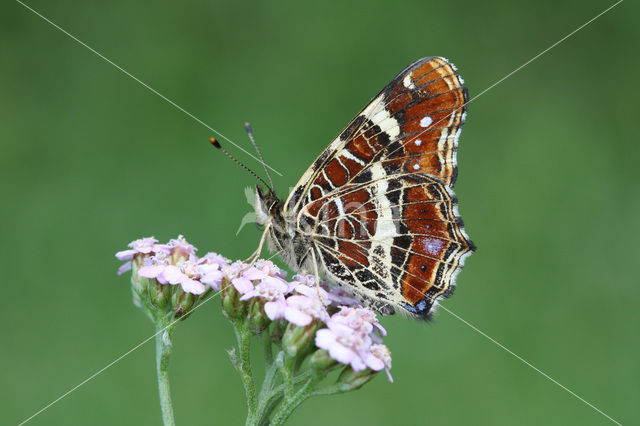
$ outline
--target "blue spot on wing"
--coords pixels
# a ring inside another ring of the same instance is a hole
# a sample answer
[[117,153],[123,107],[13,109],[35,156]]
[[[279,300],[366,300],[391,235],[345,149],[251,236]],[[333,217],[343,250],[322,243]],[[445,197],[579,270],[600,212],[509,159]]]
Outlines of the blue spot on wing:
[[414,314],[418,314],[419,311],[411,305],[405,303],[402,307]]

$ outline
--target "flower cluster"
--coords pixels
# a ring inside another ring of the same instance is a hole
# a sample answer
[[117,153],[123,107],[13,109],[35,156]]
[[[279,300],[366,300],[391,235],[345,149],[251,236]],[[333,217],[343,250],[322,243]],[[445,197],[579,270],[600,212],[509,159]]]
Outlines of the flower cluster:
[[[176,317],[184,315],[211,290],[221,293],[223,312],[234,321],[246,321],[249,328],[257,335],[274,322],[282,332],[282,344],[290,356],[315,352],[311,357],[319,365],[345,364],[354,372],[386,370],[390,382],[391,355],[387,347],[381,342],[386,332],[371,309],[362,307],[357,299],[343,289],[318,280],[314,275],[295,275],[292,281],[286,281],[286,273],[269,260],[258,260],[252,263],[237,261],[232,263],[221,255],[209,253],[202,257],[197,256],[195,247],[180,236],[166,244],[159,244],[155,238],[145,238],[132,242],[129,249],[117,253],[116,257],[127,262],[119,268],[118,274],[133,268],[132,282],[135,294],[142,299],[150,292],[152,306],[158,306],[155,295],[164,293],[164,288],[179,287],[169,299],[174,301],[172,309]],[[176,306],[175,293],[187,296],[188,303]]]
[[[314,342],[317,348],[326,350],[331,358],[343,364],[350,365],[355,372],[369,368],[375,371],[386,370],[390,380],[389,369],[391,365],[390,352],[380,339],[387,334],[384,328],[380,325],[374,312],[367,308],[362,307],[354,297],[339,287],[333,287],[323,281],[316,283],[315,275],[296,275],[291,283],[267,276],[256,282],[252,289],[244,293],[240,300],[258,298],[264,300],[264,311],[270,320],[284,319],[293,326],[302,327],[317,325]],[[266,264],[273,265],[268,261],[262,261]]]
[[161,252],[168,252],[168,248],[167,245],[163,245],[155,244],[159,241],[152,237],[135,240],[129,244],[130,249],[122,251],[116,253],[115,257],[122,261],[126,261],[118,270],[118,276],[132,269],[132,259],[138,255],[143,257],[146,255],[150,255]]
[[143,238],[129,243],[130,249],[118,252],[115,256],[120,260],[126,261],[118,270],[119,275],[132,269],[132,288],[136,305],[141,306],[152,316],[168,316],[180,317],[186,315],[211,289],[218,290],[224,276],[222,269],[227,267],[229,261],[216,253],[208,253],[199,259],[196,255],[197,249],[187,241],[182,235],[166,244],[159,244],[155,238]]

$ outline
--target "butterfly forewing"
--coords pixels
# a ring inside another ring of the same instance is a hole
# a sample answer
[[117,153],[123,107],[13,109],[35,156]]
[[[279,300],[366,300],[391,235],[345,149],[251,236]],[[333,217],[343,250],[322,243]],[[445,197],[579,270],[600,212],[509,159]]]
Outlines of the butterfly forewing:
[[464,232],[452,189],[457,173],[456,155],[458,138],[466,113],[467,92],[454,66],[442,57],[420,59],[400,73],[364,108],[318,158],[298,182],[284,206],[284,216],[294,221],[300,233],[307,235],[321,267],[333,280],[358,294],[363,302],[384,313],[391,313],[398,307],[416,316],[427,317],[437,298],[448,294],[465,259],[475,248]]
[[365,182],[370,176],[370,166],[380,161],[390,173],[401,171],[429,173],[452,187],[457,175],[456,155],[458,136],[466,114],[467,92],[454,66],[443,58],[436,57],[419,59],[395,77],[352,121],[316,160],[299,181],[285,205],[290,210],[328,194],[355,178]]

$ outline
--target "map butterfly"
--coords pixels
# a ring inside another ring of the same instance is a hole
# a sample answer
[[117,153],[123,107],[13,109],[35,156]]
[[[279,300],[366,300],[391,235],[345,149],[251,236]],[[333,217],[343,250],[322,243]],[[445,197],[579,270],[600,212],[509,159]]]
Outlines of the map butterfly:
[[296,271],[319,272],[356,295],[364,305],[386,315],[399,311],[417,318],[428,319],[440,299],[452,294],[457,274],[475,247],[464,230],[453,188],[457,175],[456,155],[460,131],[466,116],[467,91],[453,64],[440,57],[419,59],[400,73],[362,110],[306,171],[285,202],[278,198],[271,188],[257,188],[256,213],[258,223],[265,226],[264,235],[271,250],[279,252],[285,262]]

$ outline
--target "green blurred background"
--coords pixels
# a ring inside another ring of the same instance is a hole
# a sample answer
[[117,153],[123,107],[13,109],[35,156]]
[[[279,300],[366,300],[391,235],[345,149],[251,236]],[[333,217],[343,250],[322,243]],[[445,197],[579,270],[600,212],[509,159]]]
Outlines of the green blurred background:
[[[211,132],[13,0],[7,0],[0,11],[0,155],[2,318],[0,405],[1,423],[17,424],[153,333],[152,325],[131,303],[128,278],[115,276],[119,263],[112,255],[138,237],[153,235],[164,241],[182,233],[203,252],[214,249],[232,258],[245,258],[256,246],[259,234],[251,225],[235,236],[241,218],[249,209],[243,189],[255,183],[250,176],[208,145]],[[457,190],[468,232],[479,247],[460,276],[457,293],[444,305],[623,424],[639,424],[640,376],[638,246],[640,214],[638,120],[638,5],[628,0],[471,103],[460,145]],[[473,97],[613,3],[606,1],[328,2],[324,3],[207,1],[159,2],[29,0],[30,6],[245,148],[251,148],[241,124],[250,120],[268,163],[283,173],[274,180],[282,198],[312,161],[361,107],[398,72],[420,56],[443,55],[457,64]],[[291,419],[291,424],[526,425],[560,424],[605,425],[611,422],[442,309],[430,325],[395,317],[383,320],[394,357],[394,385],[380,377],[356,393],[308,401]],[[178,328],[172,368],[176,420],[180,425],[241,424],[245,414],[243,391],[225,353],[235,342],[216,302],[209,302]],[[31,421],[33,425],[106,424],[159,424],[152,342],[137,350]],[[260,165],[226,142],[226,148],[260,172]]]

